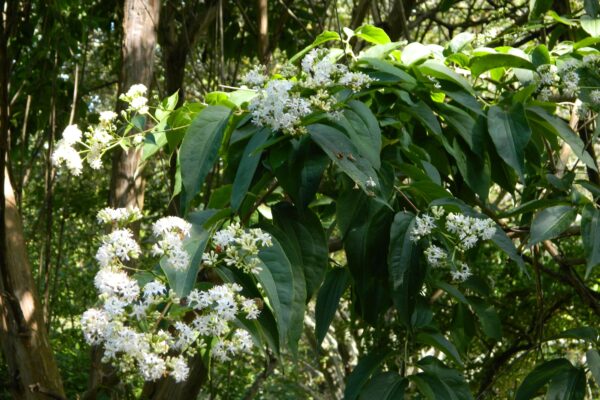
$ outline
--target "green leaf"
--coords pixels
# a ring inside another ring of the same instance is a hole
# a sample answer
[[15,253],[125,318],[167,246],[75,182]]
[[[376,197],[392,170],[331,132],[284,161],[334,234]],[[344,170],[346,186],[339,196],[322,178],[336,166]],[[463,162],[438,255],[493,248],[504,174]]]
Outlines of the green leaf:
[[179,158],[181,165],[181,170],[183,186],[185,190],[184,195],[183,204],[187,206],[195,195],[199,192],[204,182],[205,177],[213,166],[217,158],[223,135],[231,114],[231,110],[222,106],[209,106],[200,112],[188,129],[182,143]]
[[422,332],[415,335],[415,340],[420,343],[434,347],[441,351],[457,364],[462,365],[462,360],[455,346],[449,341],[440,333],[428,332]]
[[316,291],[322,284],[329,261],[328,242],[320,220],[310,209],[299,210],[289,203],[282,202],[272,207],[273,221],[275,225],[286,235],[286,240],[292,245],[293,249],[297,256],[292,267],[299,268],[304,272],[304,276],[306,283],[306,299],[309,300]]
[[585,277],[587,278],[591,272],[593,268],[600,264],[600,210],[596,209],[593,205],[589,204],[583,208],[581,223],[581,230],[584,252],[587,262]]
[[429,60],[418,66],[419,70],[425,75],[429,75],[435,78],[448,81],[458,85],[462,87],[466,91],[471,94],[474,94],[474,91],[471,85],[466,79],[449,68],[441,62],[436,60]]
[[551,380],[546,398],[548,400],[583,400],[585,396],[586,383],[585,370],[582,368],[573,368],[564,372],[555,378]]
[[531,131],[527,122],[523,105],[519,103],[507,110],[497,106],[492,106],[488,111],[488,130],[494,144],[498,153],[503,160],[517,172],[524,183],[524,150],[531,136]]
[[400,82],[400,85],[405,84],[409,90],[410,89],[415,87],[417,83],[415,78],[403,70],[391,64],[390,62],[373,58],[361,58],[361,61],[365,61],[371,67],[376,70],[397,78],[397,81]]
[[231,207],[234,212],[237,211],[247,193],[262,155],[262,151],[257,151],[266,141],[271,133],[271,129],[264,127],[253,134],[243,152],[241,161],[237,169],[235,178],[233,182],[231,197]]
[[404,400],[404,393],[408,385],[408,381],[397,373],[389,371],[377,375],[371,378],[360,393],[359,400]]
[[281,344],[285,343],[289,331],[294,304],[294,276],[290,262],[283,250],[277,239],[273,238],[273,245],[262,249],[259,254],[259,257],[262,262],[261,270],[256,276],[264,290],[276,320]]
[[549,64],[551,63],[551,59],[550,54],[547,47],[545,45],[541,44],[540,44],[533,50],[532,55],[532,62],[533,64],[536,68],[544,64]]
[[529,0],[529,11],[530,9],[529,18],[530,20],[534,20],[538,18],[545,13],[551,8],[553,0]]
[[599,0],[584,0],[584,7],[587,15],[588,15],[593,18],[593,17],[597,17],[600,12],[600,4]]
[[425,274],[425,268],[421,265],[419,248],[418,244],[411,240],[410,233],[413,228],[415,221],[415,215],[405,212],[400,212],[395,215],[390,231],[390,239],[388,259],[388,265],[390,277],[392,282],[394,301],[399,313],[399,317],[406,326],[410,327],[411,317],[415,308],[416,300],[424,280]]
[[167,278],[170,288],[174,290],[179,297],[185,297],[193,288],[196,282],[196,277],[200,268],[203,254],[209,239],[211,231],[210,227],[204,225],[209,221],[209,219],[217,214],[217,210],[213,209],[190,213],[188,217],[189,221],[192,225],[192,229],[189,237],[184,240],[183,247],[189,255],[191,262],[187,269],[183,270],[177,270],[171,267],[167,262],[164,256],[159,263]]
[[592,18],[586,15],[581,17],[580,21],[582,29],[593,37],[600,37],[600,18]]
[[426,373],[436,377],[450,388],[451,388],[453,393],[461,400],[472,400],[473,398],[463,375],[458,371],[445,365],[443,362],[432,356],[427,356],[417,362],[417,366]]
[[162,148],[167,144],[167,136],[164,130],[167,122],[163,121],[153,129],[154,130],[144,137],[144,140],[142,148],[142,156],[141,158],[143,162],[148,159],[158,152]]
[[390,38],[383,29],[367,24],[360,27],[355,30],[355,36],[357,36],[368,42],[376,44],[386,44],[391,42]]
[[401,56],[401,61],[404,65],[409,66],[421,61],[430,57],[432,53],[430,48],[418,42],[414,42],[407,45],[403,50]]
[[408,376],[416,385],[420,393],[424,395],[429,400],[460,400],[453,392],[451,388],[445,383],[434,375],[427,373],[421,373]]
[[346,384],[346,388],[344,392],[344,400],[353,400],[358,398],[363,387],[370,377],[378,368],[387,355],[388,352],[383,350],[375,350],[360,359],[356,366],[348,377]]
[[261,227],[272,235],[280,245],[284,253],[279,255],[279,263],[284,263],[286,259],[289,260],[289,264],[293,275],[293,295],[291,308],[288,312],[290,313],[289,328],[287,333],[288,347],[295,358],[298,354],[298,343],[302,333],[304,324],[304,318],[307,300],[306,289],[306,282],[302,265],[302,255],[293,237],[286,232],[273,225],[262,224]]
[[487,71],[497,68],[518,68],[531,70],[535,70],[535,66],[529,61],[521,57],[512,54],[496,53],[472,57],[470,64],[472,74],[476,77]]
[[[368,194],[373,194],[373,190],[379,186],[377,175],[370,162],[361,155],[346,135],[339,130],[329,125],[317,124],[312,124],[307,127],[312,140],[321,148],[334,163],[364,191]],[[375,183],[375,187],[369,187],[366,182],[371,180]]]
[[344,110],[344,117],[340,122],[345,129],[351,141],[357,149],[359,153],[367,159],[376,170],[380,169],[381,133],[378,121],[368,107],[364,103],[354,100],[348,103],[349,108]]
[[577,214],[577,210],[570,206],[555,206],[544,209],[535,216],[532,222],[530,232],[530,238],[528,244],[530,246],[545,240],[552,239],[558,236],[571,226],[575,219]]
[[581,159],[585,164],[588,167],[598,172],[598,170],[594,160],[585,149],[585,145],[579,136],[576,135],[565,121],[548,113],[548,112],[539,107],[529,107],[527,111],[530,117],[532,117],[538,121],[546,131],[552,132],[558,136],[568,144],[577,157]]
[[488,304],[482,299],[474,297],[468,297],[468,301],[481,323],[483,332],[490,338],[497,340],[501,340],[502,336],[502,326],[498,314],[492,305]]
[[569,361],[563,358],[551,360],[539,365],[527,375],[517,391],[515,399],[518,400],[528,400],[534,398],[538,393],[538,391],[550,381],[560,375],[573,369],[573,367]]
[[600,356],[597,350],[591,349],[586,352],[586,362],[596,382],[596,384],[600,386]]
[[294,63],[300,59],[311,50],[319,46],[324,43],[331,41],[339,41],[340,37],[338,33],[333,31],[324,31],[316,37],[312,44],[308,46],[299,52],[289,59],[289,63]]
[[315,308],[315,319],[317,344],[320,346],[326,335],[330,325],[333,319],[341,298],[350,283],[350,276],[349,271],[345,268],[333,268],[327,272],[324,283],[318,293]]
[[448,43],[447,48],[453,53],[457,53],[464,49],[467,45],[474,41],[476,37],[473,33],[467,32],[462,32],[457,35],[453,37],[451,41]]

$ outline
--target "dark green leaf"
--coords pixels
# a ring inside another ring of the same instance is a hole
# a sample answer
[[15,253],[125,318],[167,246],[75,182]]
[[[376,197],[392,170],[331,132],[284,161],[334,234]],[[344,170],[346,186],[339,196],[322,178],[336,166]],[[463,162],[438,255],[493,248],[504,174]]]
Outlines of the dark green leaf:
[[586,352],[586,362],[596,382],[596,384],[600,386],[600,356],[597,350],[591,349]]
[[356,366],[348,377],[346,384],[346,388],[344,392],[344,400],[353,400],[358,398],[363,387],[370,377],[378,368],[387,355],[388,351],[379,350],[375,350],[360,359]]
[[497,340],[502,339],[502,326],[498,314],[492,305],[488,304],[482,299],[474,297],[469,297],[468,301],[481,323],[483,332],[490,338]]
[[555,378],[551,380],[546,398],[548,400],[583,400],[585,396],[586,382],[585,371],[581,368],[573,368],[564,372]]
[[425,372],[436,377],[452,389],[453,393],[457,396],[458,399],[465,400],[469,400],[473,399],[468,386],[464,378],[460,372],[445,365],[444,363],[432,356],[427,356],[417,362],[417,366]]
[[561,338],[578,339],[585,340],[591,342],[596,342],[598,339],[598,332],[595,328],[589,327],[578,327],[576,328],[569,329],[557,334],[549,337],[544,340],[553,340]]
[[212,167],[217,158],[223,135],[231,114],[231,110],[222,106],[209,106],[201,111],[188,129],[182,143],[179,155],[183,185],[185,192],[185,198],[183,201],[186,207],[192,199],[200,190],[204,182],[206,176]]
[[388,267],[392,283],[394,300],[399,313],[400,318],[406,326],[410,326],[411,317],[415,307],[417,297],[424,279],[425,273],[425,269],[421,264],[418,244],[412,241],[410,233],[414,225],[415,215],[405,212],[400,212],[396,214],[390,230],[390,238]]
[[404,400],[404,393],[408,384],[408,381],[397,373],[388,371],[375,376],[368,382],[360,393],[359,400]]
[[442,63],[438,61],[434,60],[428,60],[419,66],[420,71],[425,75],[429,75],[435,78],[452,82],[460,86],[469,93],[472,94],[474,93],[473,89],[470,83],[463,77],[452,70]]
[[551,360],[539,365],[527,375],[522,383],[519,387],[516,394],[516,400],[527,400],[531,399],[537,395],[539,390],[551,380],[564,373],[573,369],[573,367],[569,361],[563,358]]
[[457,364],[462,365],[462,361],[460,356],[455,346],[442,335],[443,334],[437,333],[421,332],[416,335],[415,339],[416,341],[436,348],[441,351]]
[[600,210],[596,209],[593,205],[589,204],[583,208],[581,223],[581,232],[587,264],[585,276],[588,277],[594,267],[600,264]]
[[345,129],[351,141],[357,149],[360,154],[367,159],[376,170],[380,169],[381,133],[378,121],[368,107],[364,103],[354,100],[348,103],[349,108],[344,110],[344,117],[340,122]]
[[528,244],[530,246],[545,240],[552,239],[558,236],[571,226],[575,219],[577,214],[577,210],[570,206],[555,206],[544,209],[535,216],[532,222],[530,232],[530,238]]
[[256,150],[263,145],[271,134],[271,130],[268,128],[262,128],[253,135],[245,148],[233,182],[231,197],[231,207],[234,212],[239,208],[250,186],[262,154],[262,152]]
[[518,173],[524,183],[524,150],[531,136],[531,131],[528,124],[522,104],[517,103],[511,108],[507,110],[497,106],[492,106],[488,112],[488,130],[498,153],[502,159]]
[[345,268],[334,268],[327,272],[324,283],[318,293],[315,308],[315,318],[317,343],[320,345],[324,339],[337,309],[341,297],[350,283],[350,276],[349,271]]

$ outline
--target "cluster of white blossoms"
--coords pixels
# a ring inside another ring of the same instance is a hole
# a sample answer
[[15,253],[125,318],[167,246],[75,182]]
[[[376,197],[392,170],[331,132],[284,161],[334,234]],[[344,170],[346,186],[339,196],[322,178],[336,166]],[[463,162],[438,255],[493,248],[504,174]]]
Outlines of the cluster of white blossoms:
[[83,162],[78,152],[74,147],[75,144],[81,141],[82,137],[82,132],[77,125],[70,125],[63,131],[62,138],[56,144],[56,146],[52,155],[52,161],[55,166],[59,166],[64,163],[71,173],[76,176],[80,175],[83,167]]
[[[62,138],[57,143],[52,158],[54,165],[59,166],[64,163],[69,171],[75,175],[80,175],[83,167],[83,159],[87,162],[91,168],[97,170],[102,167],[102,157],[107,151],[116,146],[128,143],[122,139],[128,139],[134,145],[140,144],[143,139],[143,135],[137,134],[130,137],[123,137],[117,134],[116,122],[119,115],[112,111],[101,111],[99,115],[98,124],[89,126],[84,134],[76,125],[70,125],[63,131]],[[131,86],[127,93],[121,95],[120,99],[128,103],[128,108],[122,112],[123,117],[127,122],[133,113],[148,114],[148,108],[146,95],[147,89],[142,83]],[[80,151],[75,147],[79,143]]]
[[[144,380],[152,381],[171,376],[177,383],[186,380],[189,374],[187,359],[212,343],[211,357],[224,361],[238,354],[250,351],[254,343],[246,330],[236,330],[234,322],[241,318],[256,319],[260,312],[257,302],[240,295],[242,288],[236,284],[226,284],[214,286],[207,290],[193,289],[186,298],[181,299],[163,283],[160,277],[144,284],[126,272],[124,263],[140,256],[141,250],[131,232],[122,226],[142,216],[139,210],[105,209],[99,212],[97,218],[100,223],[119,228],[104,236],[97,257],[100,268],[94,279],[94,284],[99,294],[99,305],[84,312],[80,321],[84,337],[89,344],[103,346],[103,362],[111,363],[125,376],[140,375]],[[162,255],[169,257],[175,242],[181,242],[182,237],[190,233],[191,226],[186,221],[172,217],[159,219],[153,226],[154,235],[167,243],[161,244]],[[175,308],[175,313],[168,312]]]
[[294,76],[298,71],[293,67],[287,65],[280,71],[280,75],[289,79],[277,79],[269,80],[264,73],[264,68],[256,67],[243,77],[242,82],[259,93],[253,98],[249,105],[253,123],[258,126],[268,126],[275,131],[281,131],[286,134],[297,135],[307,132],[301,125],[302,118],[316,111],[330,112],[332,117],[339,116],[340,107],[332,92],[337,88],[346,87],[356,92],[369,86],[373,79],[364,73],[350,71],[347,66],[335,62],[326,49],[312,49],[301,62],[302,74]]
[[205,266],[210,267],[215,267],[221,260],[228,266],[233,266],[238,268],[249,274],[255,274],[260,272],[260,266],[261,262],[258,256],[260,249],[264,247],[272,246],[272,239],[269,234],[258,228],[246,230],[241,227],[239,223],[233,223],[224,229],[217,231],[212,238],[212,249],[203,254],[202,259]]
[[153,234],[159,241],[153,246],[152,251],[153,255],[158,256],[166,256],[167,264],[175,270],[183,270],[187,269],[190,263],[190,257],[183,247],[183,239],[190,236],[190,231],[192,226],[189,222],[177,217],[170,216],[162,218],[155,222],[153,226]]
[[551,101],[563,98],[569,99],[578,98],[582,99],[582,92],[586,92],[588,101],[583,103],[580,111],[584,114],[591,108],[597,110],[600,106],[600,90],[582,86],[580,73],[583,69],[588,73],[597,74],[599,63],[600,65],[600,56],[594,54],[584,57],[582,61],[572,58],[564,60],[557,66],[550,64],[544,64],[537,67],[538,87],[537,98],[542,101]]
[[[450,267],[453,280],[464,281],[471,275],[468,265],[458,259],[468,250],[473,248],[480,241],[490,240],[495,234],[497,229],[495,224],[490,218],[478,218],[456,213],[450,213],[446,214],[443,208],[435,206],[431,209],[431,214],[425,213],[416,217],[414,225],[410,233],[411,240],[415,242],[430,236],[429,244],[424,253],[428,263],[435,268]],[[446,245],[453,245],[452,252],[431,242],[437,233],[444,238],[442,242]]]
[[126,93],[122,93],[119,97],[119,99],[127,103],[128,107],[126,111],[130,112],[134,112],[140,114],[148,114],[149,110],[147,97],[145,97],[147,90],[146,86],[142,84],[133,84]]

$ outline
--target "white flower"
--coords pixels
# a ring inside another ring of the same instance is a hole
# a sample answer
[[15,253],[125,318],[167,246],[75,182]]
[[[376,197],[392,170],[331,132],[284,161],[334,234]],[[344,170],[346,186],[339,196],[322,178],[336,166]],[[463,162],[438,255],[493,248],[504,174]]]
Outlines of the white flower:
[[550,101],[553,95],[553,92],[551,88],[549,87],[544,87],[539,91],[538,95],[538,99],[545,102]]
[[365,186],[368,188],[374,188],[376,187],[376,183],[373,179],[373,178],[369,176],[366,182],[365,181]]
[[592,103],[593,104],[597,106],[600,105],[600,90],[596,89],[590,92],[590,99]]
[[143,96],[147,93],[147,88],[145,85],[141,84],[133,84],[129,89],[126,94],[127,97],[133,98]]
[[117,117],[119,115],[112,111],[102,111],[104,112],[100,112],[99,121],[103,124],[109,124],[115,120]]
[[136,220],[141,218],[142,216],[141,212],[138,207],[126,208],[118,208],[114,209],[110,207],[106,207],[97,213],[97,217],[98,223],[103,224],[119,224],[128,223]]
[[415,225],[411,232],[411,241],[416,242],[423,237],[429,235],[436,226],[434,218],[427,214],[423,214],[415,218]]
[[182,382],[188,379],[189,372],[189,368],[183,357],[175,357],[171,359],[170,366],[172,370],[171,373],[176,382]]
[[146,114],[149,112],[149,108],[147,105],[147,101],[148,101],[146,97],[136,97],[131,100],[130,105],[130,109],[139,113],[140,114]]
[[190,223],[181,218],[172,216],[170,216],[161,218],[154,223],[152,229],[153,229],[153,233],[157,238],[169,232],[177,232],[185,236],[189,236],[192,226]]
[[252,88],[258,88],[263,87],[267,79],[263,72],[264,68],[260,66],[256,66],[242,78],[242,82]]
[[82,329],[85,339],[88,344],[99,344],[104,336],[105,331],[109,324],[109,320],[107,314],[102,310],[91,308],[84,312],[81,318]]
[[368,88],[373,79],[367,75],[361,72],[347,72],[339,79],[339,84],[346,86],[356,92],[364,88]]
[[118,296],[129,304],[134,301],[139,297],[140,289],[136,281],[132,279],[123,271],[113,271],[109,269],[101,269],[97,274],[94,280],[94,284],[100,293],[109,296]]
[[152,353],[148,353],[143,355],[143,356],[139,361],[140,372],[143,378],[148,381],[153,381],[157,380],[161,378],[165,375],[166,371],[166,363],[164,359]]
[[72,174],[76,176],[80,175],[83,167],[83,163],[79,154],[75,149],[68,144],[63,140],[57,141],[57,146],[52,155],[52,161],[55,166],[60,166],[64,162]]
[[470,269],[465,263],[461,262],[457,262],[457,269],[451,271],[451,274],[454,280],[462,282],[466,280],[472,275]]
[[444,265],[447,259],[447,253],[441,248],[435,245],[431,245],[425,250],[425,254],[428,262],[431,266],[435,267],[439,267]]
[[139,246],[133,237],[133,233],[127,229],[118,229],[103,237],[103,242],[96,255],[96,258],[102,268],[108,267],[117,259],[123,262],[131,259],[135,259],[139,257],[141,250]]
[[146,284],[143,289],[144,298],[153,300],[157,296],[165,295],[167,292],[166,288],[164,284],[160,282],[155,280]]
[[252,320],[252,319],[256,319],[260,313],[260,311],[257,306],[255,301],[251,299],[245,299],[242,303],[242,310],[247,314],[245,318]]
[[65,144],[71,146],[80,141],[82,137],[82,132],[78,127],[76,124],[74,125],[68,125],[63,132],[62,136],[62,140],[63,140]]

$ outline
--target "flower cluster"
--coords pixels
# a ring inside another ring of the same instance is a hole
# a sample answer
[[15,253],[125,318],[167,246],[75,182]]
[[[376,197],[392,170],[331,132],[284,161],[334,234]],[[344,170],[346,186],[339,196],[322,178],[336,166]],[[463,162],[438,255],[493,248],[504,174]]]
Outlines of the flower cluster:
[[[120,136],[117,129],[116,122],[119,115],[112,111],[101,111],[99,115],[98,124],[89,126],[84,134],[76,125],[70,125],[64,130],[62,139],[58,141],[55,150],[52,155],[54,165],[59,166],[64,163],[69,171],[75,175],[79,175],[83,167],[83,158],[92,169],[100,169],[102,165],[102,156],[110,149],[119,145],[126,146],[130,144],[136,145],[141,143],[143,136],[139,134],[128,136]],[[128,103],[128,108],[121,113],[123,117],[127,122],[133,113],[148,114],[148,108],[146,95],[147,89],[143,84],[135,84],[126,93],[121,95],[120,99]],[[78,143],[82,150],[75,148]],[[124,131],[129,132],[129,128]]]
[[582,84],[582,73],[589,74],[596,74],[600,65],[600,57],[596,54],[586,55],[582,60],[571,58],[560,60],[557,66],[550,64],[546,64],[540,65],[537,69],[538,87],[537,98],[542,101],[553,101],[561,98],[570,99],[580,98],[583,102],[581,109],[582,113],[585,115],[590,108],[597,110],[600,106],[600,91],[598,88],[588,87]]
[[119,97],[119,99],[129,104],[126,111],[131,112],[135,112],[141,114],[146,114],[149,112],[149,108],[147,104],[148,100],[145,96],[147,92],[146,86],[142,84],[133,84],[126,93],[122,93]]
[[212,239],[212,243],[213,249],[204,253],[202,258],[205,266],[210,267],[216,266],[221,260],[228,266],[234,266],[241,269],[246,273],[255,274],[261,271],[258,255],[261,248],[271,246],[272,244],[272,239],[270,235],[260,229],[251,229],[247,231],[242,228],[238,223],[233,223],[226,228],[216,232]]
[[52,155],[52,161],[55,166],[59,166],[64,163],[71,173],[76,176],[80,175],[83,167],[83,164],[80,155],[74,147],[75,144],[81,140],[82,136],[82,132],[77,125],[69,125],[63,132],[62,138],[57,142],[56,147]]
[[166,256],[167,264],[175,270],[183,270],[187,269],[190,263],[190,257],[183,247],[183,239],[190,236],[191,224],[180,218],[171,216],[159,219],[153,226],[153,234],[159,240],[153,247],[152,251],[155,256]]
[[[94,279],[94,284],[99,294],[100,305],[83,312],[81,323],[84,339],[90,344],[103,346],[103,362],[110,362],[124,375],[139,375],[145,380],[152,381],[171,375],[176,382],[187,380],[189,373],[187,359],[199,350],[207,348],[212,342],[211,357],[224,361],[238,354],[252,350],[253,342],[247,331],[234,329],[234,321],[241,318],[256,319],[260,312],[257,302],[240,295],[242,288],[236,284],[215,285],[207,290],[192,290],[186,298],[181,299],[158,278],[144,284],[129,275],[123,267],[126,261],[139,257],[141,250],[130,231],[121,226],[140,217],[139,210],[105,209],[98,213],[98,222],[120,227],[103,237],[97,256],[100,268]],[[161,256],[171,257],[173,249],[191,229],[189,223],[178,218],[170,217],[158,220],[153,226],[153,234],[160,239]],[[177,311],[170,313],[171,308]]]
[[275,131],[281,131],[286,134],[295,135],[305,133],[305,129],[301,125],[302,118],[316,111],[321,111],[329,113],[333,116],[339,115],[339,105],[333,94],[337,88],[347,87],[356,92],[369,86],[373,79],[362,72],[351,72],[346,65],[336,63],[326,49],[312,49],[304,58],[301,63],[303,73],[295,77],[298,71],[292,66],[287,65],[280,71],[280,75],[289,79],[278,79],[270,80],[263,73],[264,69],[256,67],[244,76],[242,82],[258,92],[256,97],[249,103],[249,110],[252,115],[254,124],[258,126],[268,126]]
[[[456,213],[446,213],[444,209],[436,206],[432,208],[431,214],[425,213],[417,216],[410,234],[411,240],[415,242],[427,237],[431,237],[424,253],[428,263],[435,268],[450,267],[453,280],[464,281],[471,275],[470,269],[466,263],[457,259],[463,256],[466,251],[473,248],[480,241],[490,240],[496,233],[496,224],[489,218],[478,218]],[[431,242],[436,237],[442,239],[443,248]],[[452,248],[451,252],[446,248],[449,244]]]

